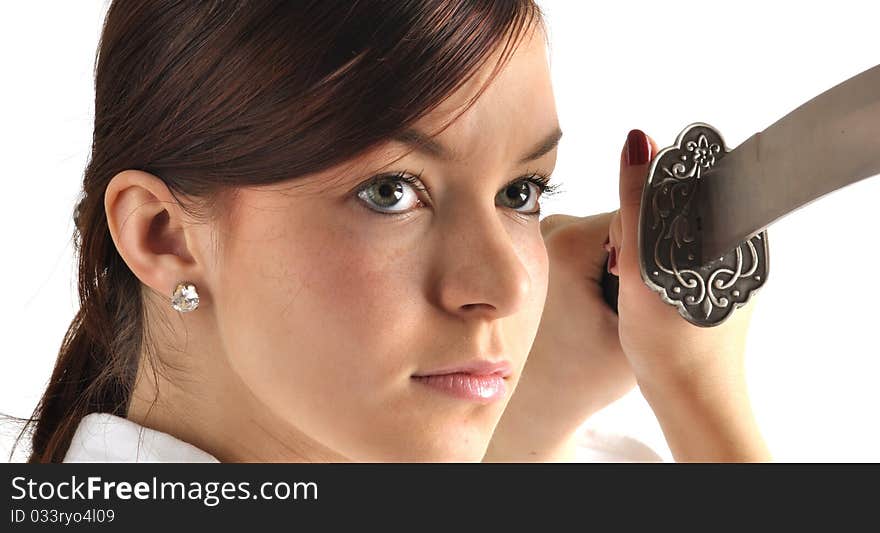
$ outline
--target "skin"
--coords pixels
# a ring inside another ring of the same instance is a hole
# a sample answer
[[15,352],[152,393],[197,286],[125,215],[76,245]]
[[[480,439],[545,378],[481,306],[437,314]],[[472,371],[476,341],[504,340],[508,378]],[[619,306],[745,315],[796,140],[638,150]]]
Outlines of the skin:
[[550,260],[549,291],[539,331],[517,389],[499,424],[484,460],[488,462],[532,461],[569,461],[574,459],[578,429],[591,415],[629,392],[637,383],[618,339],[618,317],[604,301],[600,284],[606,261],[606,253],[603,246],[614,212],[585,217],[552,215],[542,220],[542,232]]
[[[548,260],[534,203],[512,207],[497,200],[508,182],[536,172],[549,175],[555,166],[556,149],[527,164],[518,161],[558,125],[543,37],[530,32],[507,65],[475,105],[436,138],[458,156],[449,162],[417,151],[389,165],[409,147],[393,141],[339,167],[274,186],[241,188],[222,217],[202,224],[184,214],[159,178],[138,170],[121,171],[108,185],[105,201],[111,236],[125,261],[142,283],[159,356],[170,370],[155,373],[142,361],[128,417],[138,423],[164,431],[202,448],[223,461],[479,461],[514,390],[536,335],[547,295]],[[476,358],[509,359],[513,369],[504,399],[490,404],[457,399],[416,382],[410,376]],[[352,191],[378,172],[420,171],[427,195],[403,183],[408,192],[392,209],[407,212],[403,219],[378,213]],[[435,132],[484,82],[496,55],[480,73],[414,126],[422,132]],[[195,312],[180,315],[169,306],[169,294],[182,279],[195,283],[202,301]],[[424,205],[411,201],[416,194]]]
[[[750,412],[741,366],[748,311],[718,327],[696,331],[641,283],[634,250],[638,197],[648,167],[621,164],[621,209],[588,217],[530,215],[536,204],[513,208],[498,200],[508,183],[531,173],[552,174],[557,149],[525,164],[518,161],[558,125],[544,39],[530,32],[493,83],[470,109],[436,138],[457,156],[447,161],[393,142],[327,171],[271,186],[241,188],[218,217],[203,223],[186,215],[160,179],[140,170],[125,170],[112,178],[104,198],[111,235],[124,260],[142,283],[151,339],[163,364],[156,373],[143,353],[128,418],[201,447],[222,461],[548,461],[572,459],[578,428],[591,414],[639,385],[655,412],[677,460],[763,460],[768,454]],[[475,358],[506,359],[513,365],[504,398],[488,405],[457,399],[424,387],[411,376]],[[402,171],[419,174],[426,194],[402,182],[406,196],[390,209],[405,212],[399,219],[374,211],[354,190],[375,174]],[[484,82],[489,66],[414,126],[422,132],[435,132]],[[599,288],[607,238],[618,248],[620,285],[619,317],[602,301]],[[195,312],[180,315],[169,306],[169,294],[184,279],[197,285],[202,302]]]
[[[745,345],[748,329],[757,300],[757,294],[722,323],[709,329],[696,326],[682,319],[675,308],[666,304],[642,282],[639,269],[638,224],[642,190],[651,162],[639,165],[626,163],[625,148],[621,154],[620,207],[613,215],[610,230],[610,246],[615,247],[619,259],[611,272],[621,277],[618,304],[620,315],[618,331],[621,346],[631,364],[640,389],[656,415],[675,460],[706,462],[772,461],[772,456],[760,432],[750,403],[745,376]],[[651,155],[658,152],[657,143],[647,136]]]
[[[550,287],[540,329],[517,390],[498,427],[486,456],[485,461],[574,461],[579,427],[590,415],[638,385],[657,418],[675,460],[681,462],[769,461],[773,459],[760,433],[748,398],[744,367],[745,341],[757,295],[719,326],[703,329],[684,320],[641,281],[636,244],[641,193],[651,163],[630,166],[625,159],[626,145],[620,153],[620,210],[586,217],[552,215],[541,221],[550,261]],[[601,299],[601,275],[606,266],[606,249],[616,248],[617,264],[610,271],[619,277],[618,316]],[[658,152],[656,143],[648,136],[652,155]]]

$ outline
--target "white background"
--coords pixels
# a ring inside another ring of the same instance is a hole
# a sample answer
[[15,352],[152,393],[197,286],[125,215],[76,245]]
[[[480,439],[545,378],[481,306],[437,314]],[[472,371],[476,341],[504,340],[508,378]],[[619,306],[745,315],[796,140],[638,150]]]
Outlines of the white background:
[[[563,134],[555,177],[566,191],[543,202],[544,213],[565,213],[583,216],[617,208],[618,156],[628,130],[640,127],[663,147],[672,143],[680,130],[690,122],[704,121],[718,128],[731,148],[815,95],[880,62],[877,28],[880,10],[876,1],[793,2],[745,1],[722,3],[667,1],[592,2],[549,0],[541,2],[551,30],[551,66]],[[3,254],[0,269],[5,303],[0,308],[0,412],[21,416],[29,415],[45,385],[65,331],[76,309],[75,268],[71,245],[72,211],[88,156],[93,116],[92,68],[105,1],[6,2],[0,9],[0,149],[4,200],[0,215]],[[876,410],[880,406],[877,283],[880,177],[853,184],[780,220],[768,229],[772,267],[754,314],[747,347],[749,389],[760,425],[777,461],[877,461],[880,457],[880,426]],[[635,435],[669,458],[663,434],[638,390],[593,417],[587,424]],[[9,455],[12,429],[6,426],[0,434],[0,454]]]

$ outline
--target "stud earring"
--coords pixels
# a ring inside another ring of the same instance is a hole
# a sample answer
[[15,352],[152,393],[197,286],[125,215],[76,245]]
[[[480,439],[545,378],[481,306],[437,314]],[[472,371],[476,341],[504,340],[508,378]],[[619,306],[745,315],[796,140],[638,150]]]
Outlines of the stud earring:
[[194,284],[187,282],[178,283],[172,295],[171,304],[174,309],[182,313],[193,311],[199,306],[199,297]]

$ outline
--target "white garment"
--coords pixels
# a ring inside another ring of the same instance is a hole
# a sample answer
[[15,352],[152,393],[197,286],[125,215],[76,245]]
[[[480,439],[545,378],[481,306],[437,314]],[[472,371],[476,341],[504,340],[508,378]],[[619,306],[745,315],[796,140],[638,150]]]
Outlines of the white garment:
[[[143,426],[125,418],[108,413],[90,413],[81,419],[63,462],[158,462],[213,463],[220,462],[214,456],[169,434]],[[624,462],[663,461],[660,457],[646,445],[631,437],[588,429],[581,433],[575,462]]]
[[63,462],[174,462],[197,463],[219,463],[218,459],[206,452],[169,434],[143,426],[130,420],[108,413],[90,413],[82,418],[73,437]]
[[594,428],[588,428],[581,431],[577,444],[575,462],[664,462],[663,458],[650,447],[636,438],[622,434],[598,430]]

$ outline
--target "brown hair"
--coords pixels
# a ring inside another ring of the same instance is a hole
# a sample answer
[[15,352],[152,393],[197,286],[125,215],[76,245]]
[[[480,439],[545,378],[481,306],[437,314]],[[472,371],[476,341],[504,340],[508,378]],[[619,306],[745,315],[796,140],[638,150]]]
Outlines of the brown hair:
[[106,15],[95,61],[95,120],[90,159],[84,173],[82,198],[74,213],[80,307],[63,340],[47,389],[15,442],[33,425],[29,462],[62,462],[80,419],[94,411],[126,416],[140,352],[151,353],[140,283],[118,253],[110,237],[103,199],[108,182],[123,169],[140,169],[160,177],[180,204],[179,194],[201,199],[208,215],[216,216],[224,193],[241,186],[270,184],[321,171],[354,157],[407,128],[462,85],[503,42],[501,57],[488,81],[461,113],[473,103],[511,54],[524,30],[534,22],[543,28],[543,14],[533,0],[437,0],[326,2],[267,0],[259,2],[154,0],[150,2],[113,0]]

